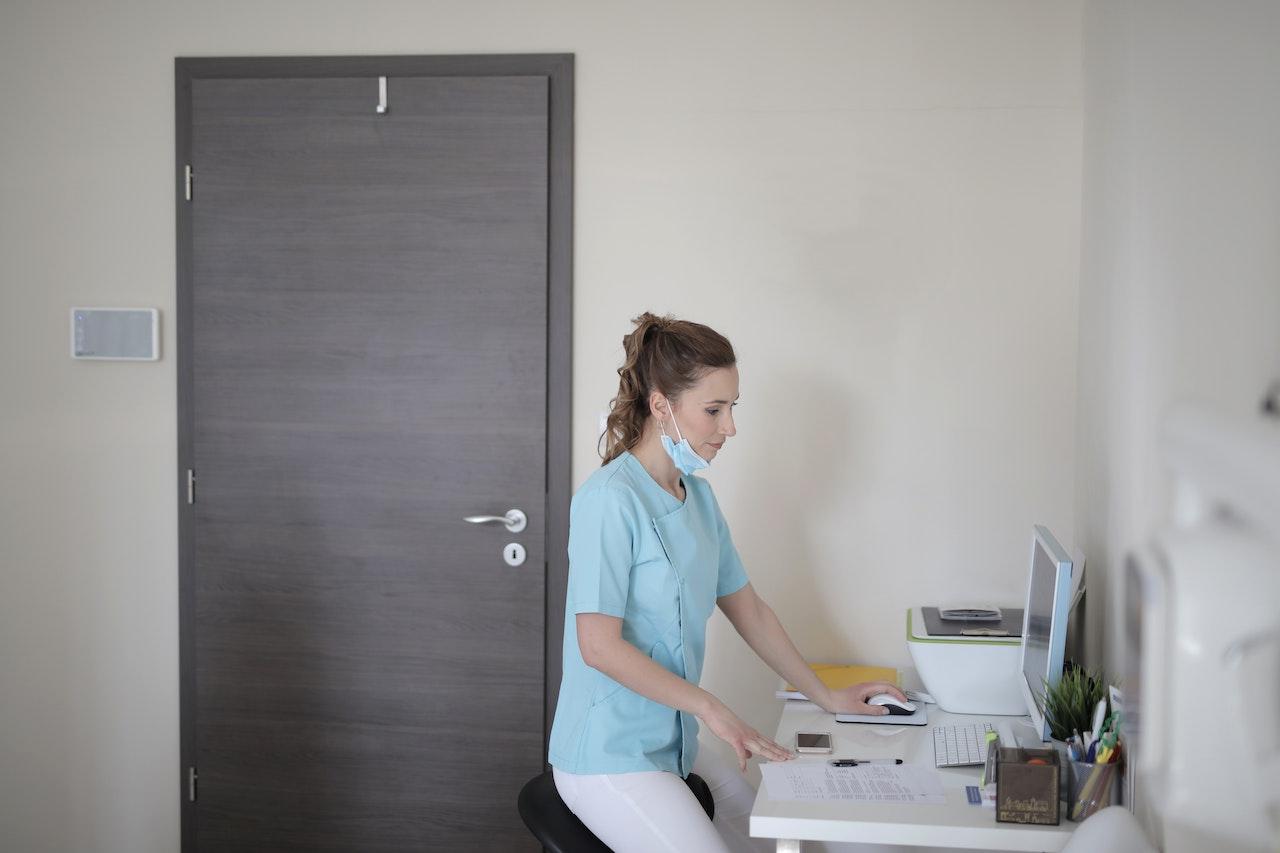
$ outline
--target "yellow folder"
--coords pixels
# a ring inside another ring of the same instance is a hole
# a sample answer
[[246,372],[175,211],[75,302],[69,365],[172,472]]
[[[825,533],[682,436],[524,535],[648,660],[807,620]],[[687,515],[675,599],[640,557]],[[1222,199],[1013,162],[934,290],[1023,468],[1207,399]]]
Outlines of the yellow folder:
[[[872,681],[884,681],[898,685],[898,671],[893,668],[873,666],[815,663],[810,666],[828,688],[835,690],[842,689],[860,683]],[[802,693],[790,684],[785,689],[778,692],[778,698],[804,698]]]

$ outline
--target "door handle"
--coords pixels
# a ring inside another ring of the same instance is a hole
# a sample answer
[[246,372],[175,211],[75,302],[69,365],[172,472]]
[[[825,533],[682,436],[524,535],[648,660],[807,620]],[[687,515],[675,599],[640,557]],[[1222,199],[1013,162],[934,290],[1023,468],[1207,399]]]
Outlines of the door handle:
[[520,509],[511,509],[503,516],[471,516],[463,518],[467,522],[475,524],[498,523],[504,524],[509,532],[516,533],[523,531],[527,525],[527,517]]

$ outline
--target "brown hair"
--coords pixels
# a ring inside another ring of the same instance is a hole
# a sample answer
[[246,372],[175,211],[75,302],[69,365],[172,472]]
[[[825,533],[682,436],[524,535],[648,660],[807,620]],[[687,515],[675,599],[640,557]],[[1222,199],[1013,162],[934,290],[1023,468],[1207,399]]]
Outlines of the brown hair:
[[622,339],[626,360],[617,370],[620,380],[618,393],[611,401],[605,431],[600,438],[605,445],[602,464],[607,464],[626,450],[633,448],[641,439],[646,420],[649,416],[649,395],[654,390],[660,391],[670,400],[694,385],[710,370],[735,365],[736,357],[729,340],[709,327],[701,324],[646,312],[632,320],[636,328]]

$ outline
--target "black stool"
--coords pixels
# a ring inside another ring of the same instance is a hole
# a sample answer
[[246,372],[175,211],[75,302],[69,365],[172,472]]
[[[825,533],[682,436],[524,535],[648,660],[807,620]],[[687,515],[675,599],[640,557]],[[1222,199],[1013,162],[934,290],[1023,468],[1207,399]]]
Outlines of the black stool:
[[[611,853],[610,849],[597,838],[564,804],[555,786],[552,771],[548,770],[535,777],[523,786],[518,798],[518,810],[526,825],[549,853]],[[714,818],[714,800],[707,784],[696,774],[691,773],[685,781],[709,817]]]

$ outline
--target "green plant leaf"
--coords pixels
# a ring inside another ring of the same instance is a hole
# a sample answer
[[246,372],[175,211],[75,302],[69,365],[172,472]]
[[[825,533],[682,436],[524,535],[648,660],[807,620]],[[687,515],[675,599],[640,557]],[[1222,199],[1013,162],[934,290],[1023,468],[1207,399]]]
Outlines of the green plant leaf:
[[1106,682],[1101,670],[1087,671],[1080,667],[1066,669],[1056,685],[1050,686],[1043,680],[1042,701],[1051,736],[1059,740],[1067,740],[1075,731],[1084,732],[1090,728],[1094,711],[1098,702],[1106,695]]

